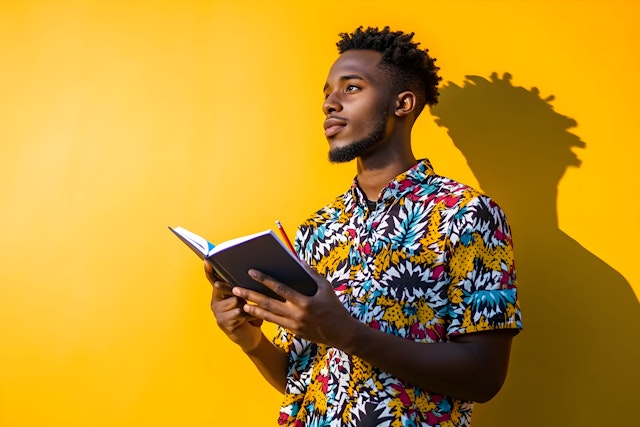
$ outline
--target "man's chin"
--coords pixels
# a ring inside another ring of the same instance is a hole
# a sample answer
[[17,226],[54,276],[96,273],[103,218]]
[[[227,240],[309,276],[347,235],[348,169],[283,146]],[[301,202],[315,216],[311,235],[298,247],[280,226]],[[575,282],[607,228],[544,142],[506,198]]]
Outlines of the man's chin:
[[328,153],[328,158],[329,162],[337,164],[342,163],[347,163],[353,160],[358,156],[350,150],[346,150],[347,146],[343,148],[331,149]]
[[384,134],[384,128],[381,131],[375,132],[363,139],[351,142],[343,143],[345,145],[337,145],[337,141],[334,141],[329,151],[329,161],[333,163],[344,163],[349,162],[370,152],[382,141]]

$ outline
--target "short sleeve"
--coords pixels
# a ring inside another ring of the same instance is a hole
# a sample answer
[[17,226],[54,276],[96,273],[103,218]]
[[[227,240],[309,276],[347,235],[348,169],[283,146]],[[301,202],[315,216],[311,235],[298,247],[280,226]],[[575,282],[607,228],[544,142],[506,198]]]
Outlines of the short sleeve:
[[497,329],[510,329],[518,331],[522,328],[521,316],[517,294],[512,236],[504,214],[498,205],[486,196],[477,196],[461,207],[453,219],[448,237],[448,246],[447,250],[449,282],[448,295],[448,315],[450,322],[447,332],[449,336]]

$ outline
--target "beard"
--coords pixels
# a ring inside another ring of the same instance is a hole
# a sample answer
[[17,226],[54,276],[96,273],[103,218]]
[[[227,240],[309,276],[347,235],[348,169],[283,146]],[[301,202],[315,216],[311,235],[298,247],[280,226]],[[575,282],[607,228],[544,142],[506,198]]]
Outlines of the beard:
[[384,138],[387,121],[387,108],[372,120],[373,124],[373,129],[368,135],[361,139],[350,143],[346,146],[333,148],[329,150],[328,156],[331,163],[345,163],[355,159],[364,155],[375,147]]

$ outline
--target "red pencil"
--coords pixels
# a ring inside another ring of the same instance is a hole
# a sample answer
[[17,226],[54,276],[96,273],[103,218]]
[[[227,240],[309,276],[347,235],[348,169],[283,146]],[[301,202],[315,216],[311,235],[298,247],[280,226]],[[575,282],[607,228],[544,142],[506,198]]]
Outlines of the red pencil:
[[283,239],[293,254],[297,256],[296,252],[282,225],[279,220],[276,220],[276,224],[283,238]]

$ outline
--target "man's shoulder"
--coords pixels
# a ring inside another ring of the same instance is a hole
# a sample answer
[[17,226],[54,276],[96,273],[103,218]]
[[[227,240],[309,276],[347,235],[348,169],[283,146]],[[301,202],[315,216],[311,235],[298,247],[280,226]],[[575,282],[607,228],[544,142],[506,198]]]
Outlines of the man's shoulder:
[[407,189],[424,194],[430,195],[439,194],[458,194],[467,193],[474,196],[484,195],[481,191],[474,187],[463,182],[448,176],[438,174],[432,166],[428,159],[421,159],[415,167],[398,177],[396,181],[391,185],[396,187],[400,194],[406,194]]
[[484,195],[481,191],[470,185],[449,177],[436,174],[427,176],[425,180],[420,183],[420,187],[432,188],[432,191],[437,191],[443,193],[467,193],[475,195]]
[[[504,213],[496,201],[479,189],[452,178],[435,174],[430,174],[418,182],[414,182],[415,186],[406,190],[403,197],[412,203],[404,203],[412,209],[417,205],[426,206],[428,212],[439,211],[449,219],[453,220],[474,221],[474,218],[492,218],[496,220],[504,221]],[[450,212],[445,215],[444,211]]]
[[436,203],[446,200],[447,207],[451,207],[463,205],[480,200],[485,200],[490,199],[483,192],[472,186],[464,183],[455,179],[440,175],[432,174],[418,182],[414,182],[414,186],[403,193],[403,197],[411,199],[416,202],[420,202],[429,204]]

